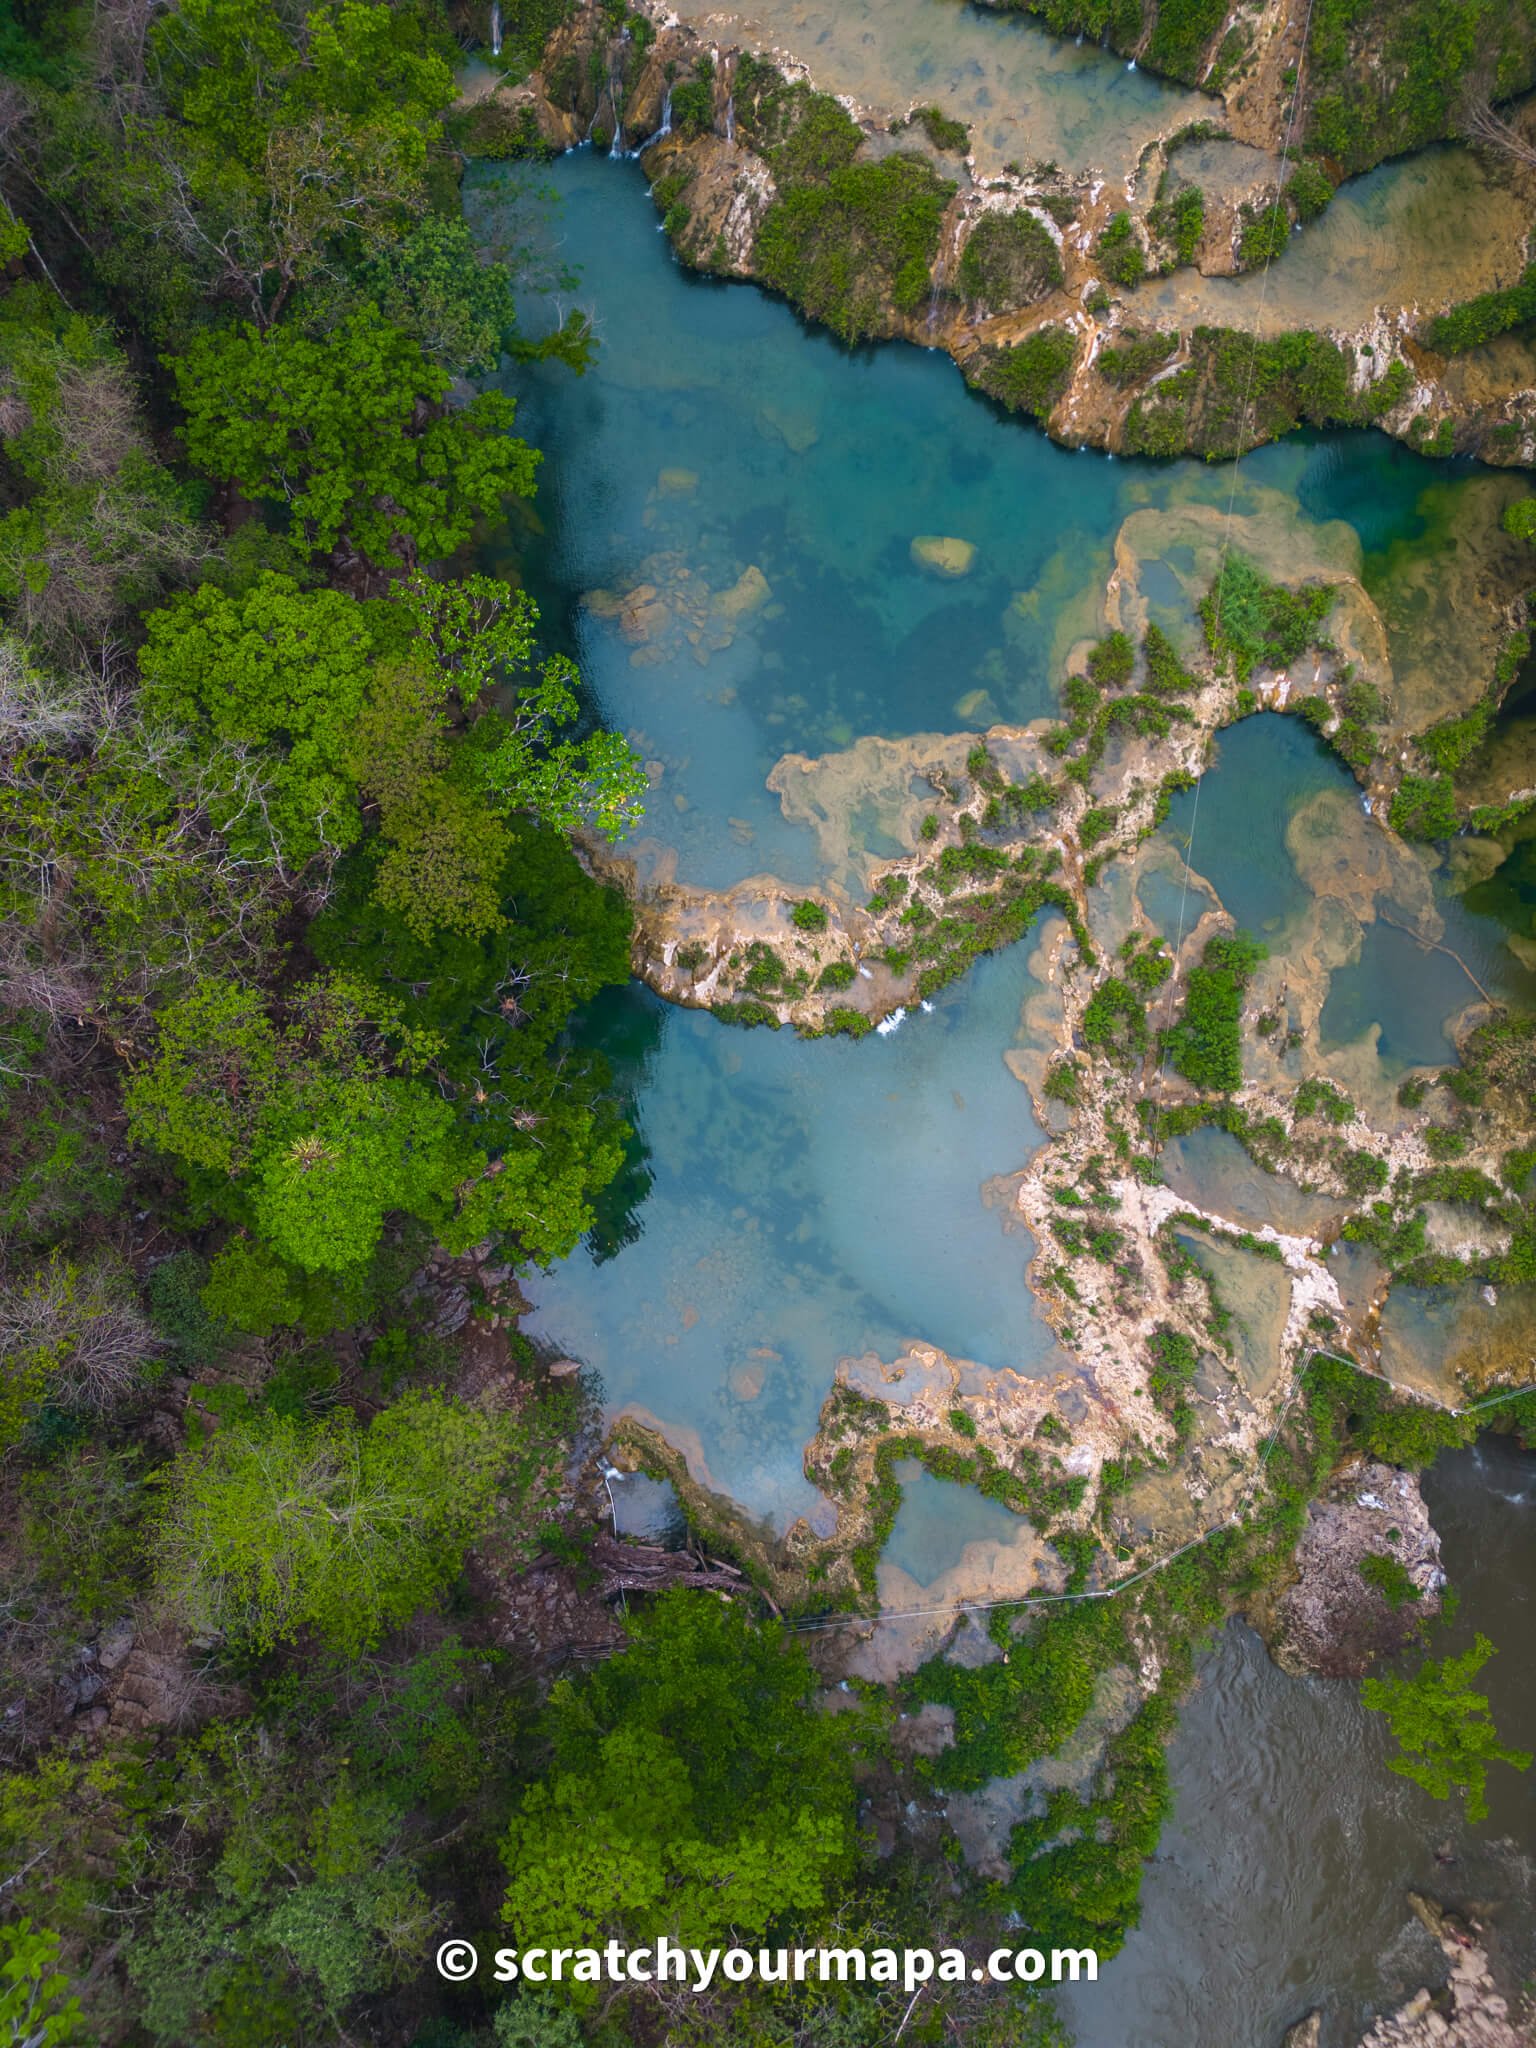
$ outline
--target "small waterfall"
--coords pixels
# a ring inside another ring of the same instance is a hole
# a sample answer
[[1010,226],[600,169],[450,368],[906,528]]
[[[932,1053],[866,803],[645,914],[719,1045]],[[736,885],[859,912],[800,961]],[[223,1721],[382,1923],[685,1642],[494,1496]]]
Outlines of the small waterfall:
[[1126,68],[1130,72],[1135,72],[1137,69],[1137,60],[1133,57],[1128,63]]
[[725,137],[729,145],[733,144],[735,139],[734,92],[728,95],[725,117]]
[[501,54],[503,36],[500,0],[492,0],[490,15],[490,46],[493,59]]
[[657,130],[641,144],[635,153],[638,157],[672,132],[672,86],[668,84],[664,97],[660,124]]

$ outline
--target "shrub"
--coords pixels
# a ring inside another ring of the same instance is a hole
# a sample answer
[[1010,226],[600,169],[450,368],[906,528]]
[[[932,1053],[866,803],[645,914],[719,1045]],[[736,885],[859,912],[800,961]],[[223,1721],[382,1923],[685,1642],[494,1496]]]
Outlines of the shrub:
[[1204,234],[1205,218],[1204,194],[1198,186],[1186,185],[1178,189],[1170,200],[1159,202],[1150,215],[1151,224],[1159,235],[1172,243],[1177,264],[1186,265],[1193,262]]
[[1246,683],[1257,666],[1280,667],[1300,656],[1313,639],[1317,627],[1333,605],[1334,593],[1330,586],[1315,584],[1296,591],[1268,582],[1247,558],[1234,551],[1225,558],[1221,571],[1199,606],[1209,649],[1218,658],[1230,656],[1238,682]]
[[1284,195],[1292,204],[1300,221],[1309,222],[1324,212],[1334,196],[1334,187],[1320,166],[1315,162],[1304,159],[1295,166],[1284,188]]
[[1241,267],[1252,268],[1266,265],[1282,254],[1288,243],[1291,227],[1289,212],[1277,201],[1261,209],[1243,208],[1243,225],[1239,233],[1237,253]]
[[1104,348],[1095,359],[1095,367],[1106,380],[1118,387],[1124,387],[1141,381],[1167,360],[1177,347],[1177,333],[1153,332],[1127,335],[1116,345]]
[[1103,690],[1118,690],[1131,680],[1135,663],[1135,647],[1124,631],[1115,630],[1094,645],[1087,658],[1088,675]]
[[1219,936],[1208,941],[1201,966],[1191,971],[1183,1016],[1165,1035],[1165,1046],[1175,1068],[1198,1087],[1226,1093],[1238,1087],[1242,1080],[1240,1026],[1242,995],[1255,966],[1267,956],[1267,948],[1243,931],[1229,937]]
[[1145,1006],[1139,993],[1126,981],[1111,974],[1098,986],[1085,1009],[1082,1026],[1085,1043],[1112,1058],[1127,1062],[1145,1051],[1147,1043]]
[[1060,285],[1064,274],[1056,243],[1045,225],[1028,209],[1009,213],[991,212],[984,214],[965,244],[958,270],[959,287],[967,299],[999,311],[1032,303]]
[[1077,347],[1071,331],[1063,325],[1049,324],[1037,329],[1014,346],[987,356],[972,380],[1012,410],[1028,411],[1044,419],[1066,386]]
[[1135,224],[1129,212],[1121,211],[1114,215],[1101,234],[1095,248],[1095,257],[1105,276],[1112,282],[1125,287],[1133,287],[1141,281],[1146,271],[1146,256]]
[[1443,354],[1455,354],[1480,346],[1512,328],[1536,320],[1536,264],[1531,264],[1514,287],[1484,293],[1429,320],[1422,334],[1428,346]]
[[1393,796],[1389,811],[1389,822],[1393,830],[1410,840],[1431,841],[1450,838],[1456,833],[1458,822],[1454,789],[1450,775],[1442,773],[1432,777],[1405,774]]
[[795,904],[790,914],[793,925],[799,930],[810,933],[820,933],[827,929],[829,922],[829,914],[825,906],[812,899],[803,899]]

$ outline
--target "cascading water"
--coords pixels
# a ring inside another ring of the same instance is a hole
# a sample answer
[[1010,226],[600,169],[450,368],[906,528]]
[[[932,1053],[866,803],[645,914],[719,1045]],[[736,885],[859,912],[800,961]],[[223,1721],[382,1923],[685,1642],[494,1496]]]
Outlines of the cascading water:
[[734,144],[735,135],[734,92],[728,96],[725,117],[725,137],[728,143]]
[[636,154],[641,154],[672,133],[672,86],[668,84],[664,96],[660,126],[640,147]]
[[501,54],[503,36],[500,0],[492,0],[490,15],[490,47],[493,58]]

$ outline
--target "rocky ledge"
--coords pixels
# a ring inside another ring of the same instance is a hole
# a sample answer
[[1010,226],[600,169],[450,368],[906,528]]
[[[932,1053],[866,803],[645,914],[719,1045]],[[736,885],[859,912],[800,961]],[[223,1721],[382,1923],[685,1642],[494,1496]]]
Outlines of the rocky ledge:
[[[1440,356],[1426,340],[1437,304],[1358,305],[1351,318],[1315,329],[1279,324],[1267,290],[1242,303],[1203,289],[1201,281],[1261,267],[1310,213],[1313,192],[1256,148],[1257,171],[1241,193],[1203,195],[1199,221],[1179,211],[1178,151],[1216,135],[1262,143],[1273,122],[1235,91],[1230,109],[1212,99],[1213,119],[1156,138],[1127,181],[1041,162],[982,173],[960,124],[926,118],[938,110],[863,109],[816,88],[797,66],[710,44],[654,1],[621,30],[600,6],[583,7],[556,31],[528,81],[479,94],[461,112],[459,138],[468,154],[514,157],[584,144],[639,155],[675,249],[694,268],[771,285],[850,342],[887,336],[949,351],[971,383],[1011,409],[1033,414],[1063,444],[1159,455],[1231,456],[1301,425],[1373,424],[1417,447],[1509,464],[1536,460],[1530,361],[1521,348]],[[1517,190],[1500,218],[1506,228],[1536,213],[1536,169],[1512,160],[1499,176]],[[1195,283],[1154,297],[1147,281],[1176,275]],[[1489,270],[1517,272],[1524,251],[1512,244]],[[1262,40],[1271,57],[1286,47],[1279,33]]]

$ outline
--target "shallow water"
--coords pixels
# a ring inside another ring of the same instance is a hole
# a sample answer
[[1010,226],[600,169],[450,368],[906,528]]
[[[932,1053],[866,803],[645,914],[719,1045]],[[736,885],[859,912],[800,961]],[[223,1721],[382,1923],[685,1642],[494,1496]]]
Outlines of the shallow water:
[[1130,298],[1137,316],[1160,321],[1208,322],[1269,335],[1297,327],[1358,329],[1379,309],[1390,314],[1409,307],[1428,312],[1517,280],[1530,205],[1529,191],[1517,180],[1458,145],[1446,145],[1388,164],[1343,186],[1321,218],[1294,233],[1286,250],[1267,270],[1230,278],[1202,278],[1187,268],[1137,290]]
[[858,1044],[796,1041],[788,1032],[739,1031],[636,991],[610,1002],[595,1034],[632,1098],[646,1188],[634,1237],[605,1259],[586,1248],[527,1287],[537,1306],[530,1333],[600,1371],[610,1404],[653,1413],[709,1479],[757,1514],[782,1522],[817,1505],[800,1463],[839,1359],[873,1352],[890,1363],[912,1339],[940,1345],[956,1356],[1032,1374],[1064,1363],[1024,1281],[1033,1240],[985,1198],[989,1180],[1016,1171],[1040,1142],[1028,1095],[1002,1060],[1021,1035],[1020,1006],[1037,987],[1018,949],[981,963],[967,983],[894,1031]]
[[[660,234],[638,166],[578,150],[519,188],[546,184],[559,196],[558,253],[581,280],[555,302],[588,310],[603,348],[584,379],[552,366],[518,367],[521,428],[547,455],[532,529],[515,529],[491,559],[529,579],[553,637],[577,651],[597,705],[637,741],[656,778],[639,853],[642,870],[717,888],[766,871],[800,885],[823,877],[824,863],[810,830],[786,819],[765,778],[782,755],[846,749],[858,736],[977,730],[1054,711],[1067,651],[1099,630],[1115,532],[1130,513],[1189,504],[1295,519],[1301,532],[1355,529],[1361,551],[1411,545],[1424,532],[1423,492],[1451,469],[1406,455],[1381,436],[1297,440],[1250,456],[1236,479],[1204,464],[1137,465],[1062,449],[967,390],[947,357],[902,346],[850,354],[759,290],[698,279],[678,266]],[[923,534],[962,537],[977,549],[969,574],[945,578],[913,561],[910,543]],[[478,204],[494,210],[501,181],[482,168],[474,174]],[[1166,621],[1190,616],[1172,575]],[[1286,756],[1316,745],[1286,721]]]
[[[1215,740],[1214,765],[1196,788],[1174,796],[1164,831],[1180,849],[1192,871],[1208,880],[1238,925],[1272,943],[1311,900],[1287,844],[1287,831],[1295,811],[1316,792],[1352,787],[1345,769],[1302,720],[1262,713],[1222,732]],[[1196,915],[1203,905],[1192,897],[1190,906]],[[1186,913],[1186,931],[1194,920]]]
[[[1353,2048],[1371,2012],[1443,1977],[1443,1964],[1405,1903],[1410,1888],[1452,1904],[1482,1901],[1509,1941],[1516,1980],[1530,1961],[1536,1782],[1498,1766],[1489,1774],[1490,1817],[1475,1827],[1385,1768],[1390,1745],[1382,1717],[1365,1711],[1352,1682],[1289,1678],[1277,1669],[1251,1631],[1236,1622],[1223,1631],[1202,1667],[1169,1752],[1176,1808],[1144,1880],[1142,1922],[1096,1984],[1061,1994],[1080,2048],[1275,2048],[1287,2027],[1318,2005],[1325,2010],[1324,2048]],[[1497,1438],[1442,1457],[1424,1483],[1450,1579],[1464,1598],[1455,1627],[1436,1632],[1434,1655],[1461,1651],[1481,1629],[1500,1650],[1479,1679],[1504,1740],[1536,1749],[1536,1635],[1530,1612],[1536,1578],[1536,1459]],[[1456,1861],[1436,1862],[1437,1847]]]
[[970,147],[983,174],[1009,163],[1049,158],[1068,168],[1099,166],[1122,178],[1132,170],[1142,149],[1159,134],[1221,111],[1210,97],[1155,78],[1091,43],[1056,37],[1027,15],[1002,15],[955,0],[753,0],[738,10],[712,7],[707,0],[679,0],[678,17],[725,42],[789,56],[808,67],[819,87],[902,116],[911,105],[934,103],[971,127]]
[[894,1469],[903,1486],[902,1501],[882,1556],[882,1564],[892,1565],[924,1589],[958,1566],[969,1544],[1013,1545],[1021,1533],[1020,1518],[999,1503],[987,1499],[973,1488],[935,1478],[915,1460],[901,1460]]

